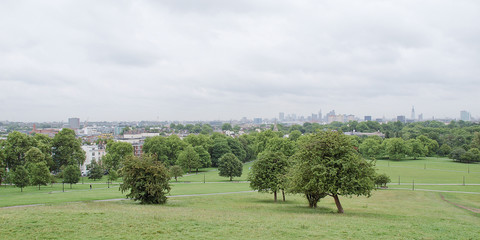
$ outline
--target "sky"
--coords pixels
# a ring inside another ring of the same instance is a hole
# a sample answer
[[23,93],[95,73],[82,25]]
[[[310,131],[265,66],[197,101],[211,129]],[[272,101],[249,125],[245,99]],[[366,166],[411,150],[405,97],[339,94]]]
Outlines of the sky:
[[0,4],[0,121],[66,121],[70,117],[79,117],[81,121],[194,120],[225,120],[260,117],[267,118],[278,117],[278,113],[306,115],[320,111],[324,114],[334,109],[338,113],[392,118],[398,115],[409,116],[414,105],[417,114],[423,113],[424,119],[449,117],[458,119],[461,110],[470,111],[473,117],[480,117],[478,98],[480,90],[480,0],[362,0],[294,0],[248,0],[242,1],[206,0],[102,0],[71,1],[67,0],[32,1],[2,0]]

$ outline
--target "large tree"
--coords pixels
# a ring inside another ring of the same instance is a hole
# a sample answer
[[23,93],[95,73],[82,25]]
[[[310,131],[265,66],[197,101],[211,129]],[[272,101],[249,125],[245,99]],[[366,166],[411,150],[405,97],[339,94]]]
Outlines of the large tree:
[[168,170],[161,162],[157,161],[150,156],[146,155],[140,158],[131,156],[127,157],[121,170],[123,178],[123,182],[120,186],[121,193],[129,191],[127,197],[139,201],[144,204],[161,204],[166,203],[167,199],[166,195],[170,192],[170,186],[169,182],[170,178]]
[[[194,149],[196,151],[200,158],[201,166],[199,167],[204,167],[204,168],[212,166],[211,165],[211,159],[210,155],[206,149],[205,150],[203,146],[195,146]],[[197,170],[198,172],[198,169]]]
[[225,177],[229,177],[231,182],[233,178],[234,177],[240,177],[242,174],[242,170],[243,170],[241,161],[233,154],[231,153],[226,153],[226,154],[222,156],[219,160],[218,165],[219,175]]
[[107,153],[102,159],[102,161],[106,168],[110,170],[117,170],[122,167],[121,166],[122,163],[126,156],[134,155],[133,154],[133,148],[131,144],[126,142],[115,142],[111,141],[107,143],[106,151]]
[[52,146],[53,146],[52,150],[53,154],[53,160],[55,164],[54,170],[59,171],[61,166],[65,166],[75,164],[79,166],[83,164],[85,160],[85,153],[81,147],[81,141],[75,138],[75,133],[72,129],[64,128],[59,133],[55,135]]
[[39,161],[41,162],[33,163],[29,164],[29,166],[30,180],[32,185],[38,185],[39,191],[41,185],[47,185],[50,181],[51,179],[49,170],[47,165],[45,161]]
[[376,137],[369,137],[364,140],[359,146],[359,150],[361,154],[365,157],[371,158],[371,159],[376,157],[381,154],[381,141],[382,141],[380,137],[374,136]]
[[170,167],[169,172],[171,177],[174,177],[175,181],[177,181],[177,178],[182,176],[184,172],[182,168],[178,165],[175,165]]
[[29,175],[28,171],[26,170],[24,166],[18,166],[13,172],[13,183],[14,183],[16,187],[20,187],[21,188],[21,192],[23,192],[23,188],[29,185],[30,182]]
[[342,133],[335,131],[328,131],[326,132],[318,132],[302,139],[298,150],[293,157],[294,162],[294,166],[289,174],[291,183],[290,190],[295,193],[302,193],[306,195],[309,202],[310,207],[316,207],[316,201],[325,196],[330,196],[334,198],[339,213],[343,213],[343,208],[340,202],[339,196],[363,195],[370,196],[371,191],[374,187],[375,170],[373,164],[369,163],[362,159],[353,146],[350,138]]
[[274,201],[277,202],[277,192],[284,189],[284,180],[288,169],[289,163],[287,159],[284,154],[280,152],[264,151],[259,155],[257,160],[253,164],[250,172],[248,178],[251,188],[260,192],[269,192],[274,194]]
[[4,144],[5,158],[5,164],[7,168],[14,170],[17,166],[25,165],[25,155],[28,150],[35,145],[33,139],[29,136],[19,132],[15,131],[8,134],[7,138]]
[[423,145],[421,141],[417,139],[409,139],[406,143],[406,154],[414,158],[414,160],[415,160],[420,157],[425,157],[428,152],[428,148],[427,147]]
[[98,163],[94,160],[87,166],[88,171],[89,170],[88,174],[88,178],[94,180],[103,178],[104,170],[103,166]]
[[70,184],[70,188],[72,188],[72,184],[74,184],[78,183],[80,178],[81,172],[79,167],[75,165],[69,165],[63,170],[63,174],[64,182]]
[[187,170],[188,173],[190,173],[192,169],[198,169],[202,164],[199,155],[192,146],[189,146],[179,153],[177,160],[177,165],[183,166],[182,167],[182,168]]
[[227,140],[224,138],[219,137],[214,139],[214,143],[212,148],[211,157],[212,166],[214,167],[218,167],[218,163],[220,158],[227,153],[231,153],[232,152],[231,149],[228,144]]
[[384,146],[385,153],[390,157],[388,158],[395,160],[399,160],[404,158],[407,151],[407,148],[405,142],[402,138],[391,138],[387,139],[383,142]]

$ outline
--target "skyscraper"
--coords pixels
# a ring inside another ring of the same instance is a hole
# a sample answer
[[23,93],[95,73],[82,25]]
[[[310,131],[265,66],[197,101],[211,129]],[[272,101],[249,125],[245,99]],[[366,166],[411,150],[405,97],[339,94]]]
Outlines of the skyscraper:
[[462,110],[460,113],[460,120],[467,121],[471,121],[471,116],[469,112],[465,110]]
[[80,122],[79,118],[70,118],[68,119],[69,127],[72,129],[79,129],[80,127]]
[[415,120],[415,115],[416,117],[415,112],[414,105],[413,107],[412,105],[411,118],[413,120]]
[[279,121],[284,121],[285,119],[285,117],[284,112],[280,112],[279,115]]

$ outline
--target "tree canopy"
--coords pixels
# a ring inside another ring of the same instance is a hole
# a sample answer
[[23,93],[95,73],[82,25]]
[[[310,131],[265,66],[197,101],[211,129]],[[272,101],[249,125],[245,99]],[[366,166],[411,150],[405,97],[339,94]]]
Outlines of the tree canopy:
[[264,151],[259,155],[257,160],[253,164],[250,172],[248,178],[251,188],[260,192],[270,192],[274,194],[274,201],[277,202],[277,192],[285,188],[285,176],[288,170],[289,163],[286,157],[283,153],[279,152],[268,151]]
[[373,165],[363,160],[354,148],[349,137],[340,132],[332,131],[322,131],[308,136],[301,142],[298,151],[293,155],[294,165],[289,174],[290,182],[290,191],[294,193],[304,193],[309,201],[309,207],[316,207],[318,200],[328,195],[334,198],[339,213],[343,213],[343,208],[339,199],[340,195],[348,196],[355,195],[362,195],[369,196],[374,186],[375,171]]
[[225,177],[229,177],[231,182],[233,178],[234,177],[240,177],[242,174],[243,169],[241,161],[233,154],[231,153],[225,153],[219,160],[218,167],[219,175]]
[[126,197],[139,201],[143,204],[162,204],[167,202],[167,195],[171,190],[169,182],[170,178],[168,171],[164,164],[145,154],[142,158],[131,156],[127,157],[121,170],[123,178],[123,182],[120,186],[120,190],[123,192],[129,192]]

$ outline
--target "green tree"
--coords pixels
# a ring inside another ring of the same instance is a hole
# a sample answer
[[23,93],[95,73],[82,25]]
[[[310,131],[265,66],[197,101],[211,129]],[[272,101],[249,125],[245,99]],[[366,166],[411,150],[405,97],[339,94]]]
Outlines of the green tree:
[[34,145],[33,139],[29,136],[19,132],[15,131],[8,134],[7,138],[4,144],[5,158],[5,164],[8,169],[14,170],[18,166],[25,165],[25,155],[28,150]]
[[420,157],[425,157],[428,151],[428,148],[423,145],[421,141],[416,139],[409,139],[406,143],[406,154],[414,158],[414,160],[415,160]]
[[72,165],[74,164],[80,166],[84,163],[86,157],[84,152],[81,147],[81,141],[75,138],[75,133],[72,129],[64,128],[59,133],[55,135],[52,146],[53,160],[55,162],[55,166],[53,170],[59,171],[61,166]]
[[290,191],[294,193],[304,193],[309,201],[309,207],[315,207],[319,199],[328,195],[334,198],[339,213],[343,213],[343,209],[338,196],[364,195],[369,197],[374,186],[375,171],[373,165],[363,160],[354,148],[349,137],[337,131],[322,131],[309,136],[300,143],[299,149],[293,157],[294,165],[289,174],[290,184]]
[[5,173],[7,173],[5,169],[2,167],[0,167],[0,187],[3,182],[4,180],[5,177],[6,179],[7,174]]
[[167,137],[158,136],[146,139],[144,143],[143,148],[144,153],[148,153],[154,156],[156,156],[157,160],[163,162],[165,165],[170,166],[175,165],[179,152],[183,150],[188,144],[184,142],[176,135],[172,135]]
[[88,177],[89,179],[93,179],[94,181],[97,179],[101,179],[103,176],[104,171],[103,167],[94,160],[87,166],[88,171],[89,169]]
[[33,137],[35,144],[35,145],[43,154],[45,158],[45,161],[50,170],[54,170],[53,169],[55,165],[53,161],[52,154],[52,149],[53,139],[48,136],[44,134],[35,134]]
[[214,167],[218,167],[218,163],[220,158],[227,153],[231,153],[232,152],[230,148],[226,139],[224,138],[216,138],[215,140],[214,138],[214,143],[212,149],[211,156],[212,166]]
[[385,146],[384,145],[385,152],[389,157],[391,159],[395,160],[399,160],[404,158],[407,151],[407,149],[404,140],[401,138],[388,138],[390,139],[386,139],[383,143]]
[[228,131],[226,130],[231,131],[233,130],[233,129],[230,123],[224,123],[222,126],[222,131]]
[[127,197],[139,201],[143,204],[161,204],[166,203],[167,199],[166,195],[170,192],[170,186],[169,182],[170,178],[168,170],[161,162],[157,161],[150,156],[146,155],[140,158],[131,156],[127,157],[121,170],[123,178],[123,182],[120,186],[120,190],[123,192],[131,191],[127,195]]
[[81,171],[79,167],[76,165],[69,165],[64,168],[63,173],[64,182],[70,184],[70,188],[72,188],[72,184],[74,184],[78,183],[81,175]]
[[278,152],[282,153],[284,156],[288,158],[294,154],[296,150],[296,145],[294,141],[291,141],[286,138],[272,138],[267,141],[267,143],[265,147],[265,151]]
[[192,169],[197,169],[202,166],[201,165],[201,161],[199,155],[192,146],[187,146],[183,151],[182,150],[178,156],[177,163],[179,165],[184,169],[185,169],[190,173]]
[[241,162],[234,154],[230,153],[225,153],[219,160],[218,165],[219,175],[223,177],[229,177],[231,182],[233,178],[234,177],[241,177],[243,168]]
[[29,164],[29,169],[30,181],[32,185],[38,185],[39,191],[41,185],[47,185],[50,181],[50,173],[48,168],[46,162],[42,160],[41,162],[33,163]]
[[227,140],[228,146],[230,147],[231,151],[240,161],[244,162],[246,158],[246,152],[243,147],[243,146],[240,141],[236,138],[234,138],[228,137]]
[[471,163],[472,162],[476,162],[480,161],[480,150],[477,148],[471,148],[462,155],[460,157],[461,162]]
[[284,189],[284,177],[286,174],[288,169],[289,163],[287,159],[284,154],[280,152],[264,151],[259,155],[257,160],[253,164],[250,172],[248,178],[251,188],[260,192],[269,192],[274,194],[274,201],[277,202],[277,192]]
[[103,163],[107,169],[117,170],[122,167],[121,166],[122,163],[126,156],[134,155],[133,154],[133,147],[130,143],[124,142],[115,142],[111,141],[107,143],[106,151],[107,153],[102,159]]
[[384,174],[377,174],[375,177],[375,185],[377,185],[377,187],[386,187],[386,184],[391,182],[391,181],[388,175],[387,175],[383,173]]
[[175,166],[171,166],[169,170],[170,176],[174,177],[175,179],[176,182],[178,177],[182,177],[184,172],[183,173],[183,169],[178,165],[173,165]]
[[465,149],[464,149],[460,147],[456,147],[456,148],[452,150],[452,151],[449,155],[450,158],[456,161],[461,161],[461,157],[466,153]]
[[26,165],[40,163],[38,162],[43,162],[45,161],[45,157],[43,153],[37,148],[35,147],[31,147],[25,154],[25,159]]
[[22,166],[18,166],[13,172],[13,183],[14,183],[16,187],[20,187],[21,188],[21,192],[23,192],[23,188],[29,185],[30,181],[29,180],[29,174],[27,170]]
[[443,145],[439,148],[438,154],[441,156],[447,156],[451,153],[452,149],[449,145],[445,144],[441,144]]
[[433,156],[437,151],[439,147],[439,145],[437,141],[429,138],[428,137],[424,135],[420,135],[415,139],[419,140],[425,149],[425,153],[423,153],[427,156]]
[[376,157],[380,155],[381,153],[381,138],[379,137],[367,137],[359,146],[359,150],[362,155],[371,159]]
[[119,175],[117,171],[112,169],[110,171],[109,169],[108,175],[108,179],[111,183],[112,182],[118,179]]
[[[206,149],[205,150],[203,146],[195,146],[194,149],[197,153],[198,154],[200,159],[201,165],[200,167],[205,167],[203,168],[210,167],[211,163],[211,159],[210,155]],[[198,172],[198,167],[197,170],[196,168],[197,172]]]
[[302,134],[299,130],[295,130],[291,132],[290,131],[289,138],[287,139],[294,141],[296,141]]

